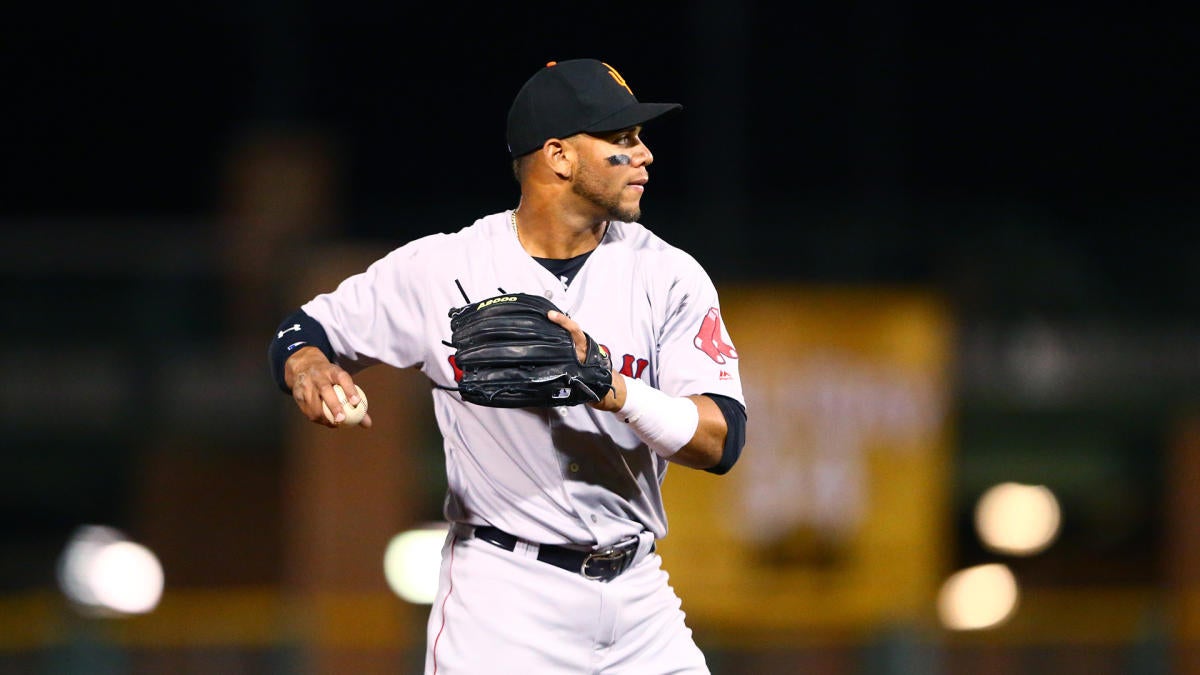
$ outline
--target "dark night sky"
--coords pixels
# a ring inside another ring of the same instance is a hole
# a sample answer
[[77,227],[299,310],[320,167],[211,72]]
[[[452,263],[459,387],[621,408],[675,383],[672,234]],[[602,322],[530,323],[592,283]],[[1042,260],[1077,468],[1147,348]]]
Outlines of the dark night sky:
[[[5,137],[7,176],[0,197],[0,217],[11,220],[205,218],[217,208],[221,162],[238,135],[276,123],[316,129],[336,142],[343,164],[342,210],[349,233],[396,238],[453,228],[516,201],[503,143],[503,119],[515,88],[544,61],[594,55],[616,65],[642,99],[684,102],[683,115],[646,133],[658,159],[646,203],[648,213],[718,233],[735,213],[751,221],[756,242],[740,249],[770,266],[789,264],[774,243],[851,250],[881,250],[863,266],[902,279],[930,275],[931,260],[889,264],[885,258],[921,257],[909,240],[944,241],[983,221],[1027,217],[1039,236],[1072,238],[1083,256],[1121,255],[1135,248],[1148,267],[1183,265],[1197,257],[1158,258],[1195,248],[1192,235],[1178,232],[1196,217],[1196,109],[1192,95],[1200,70],[1192,24],[1165,7],[1083,3],[1022,7],[1007,3],[830,3],[817,8],[779,8],[773,4],[655,3],[600,13],[587,3],[474,4],[258,1],[173,8],[139,3],[32,10],[0,29],[11,68]],[[401,211],[436,212],[448,209],[455,220],[412,223],[398,218]],[[861,223],[853,240],[837,242],[842,218]],[[813,254],[813,275],[837,276]]]

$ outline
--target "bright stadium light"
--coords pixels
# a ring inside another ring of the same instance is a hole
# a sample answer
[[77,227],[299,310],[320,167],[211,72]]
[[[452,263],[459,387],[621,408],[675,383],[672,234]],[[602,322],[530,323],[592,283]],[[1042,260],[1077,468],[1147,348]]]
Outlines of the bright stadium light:
[[1015,577],[1006,565],[992,563],[968,568],[955,573],[946,580],[940,590],[937,602],[939,618],[945,627],[952,630],[979,630],[993,628],[1006,622],[1015,612],[1018,602],[1019,592]]
[[78,607],[85,610],[98,608],[100,605],[90,581],[92,577],[91,571],[96,555],[104,546],[124,539],[124,535],[110,527],[90,525],[77,529],[68,542],[58,561],[57,575],[61,591]]
[[57,574],[60,588],[70,601],[83,613],[98,616],[116,616],[147,613],[153,610],[161,599],[164,585],[163,569],[156,556],[146,547],[128,540],[120,531],[110,527],[89,525],[79,528],[72,536],[59,559]]
[[388,585],[399,597],[413,604],[431,604],[436,596],[441,560],[441,550],[446,539],[448,528],[443,524],[433,524],[396,535],[387,546],[384,557],[384,572]]
[[975,508],[975,522],[978,535],[985,546],[993,551],[1006,554],[1027,556],[1043,551],[1053,542],[1059,531],[1061,523],[1061,511],[1057,500],[1052,492],[1045,486],[1007,482],[993,486],[982,495]]
[[157,606],[162,594],[164,583],[163,570],[156,556],[145,546],[132,542],[124,541],[109,544],[98,550],[92,565],[94,577],[93,583],[97,599],[102,606],[122,614],[143,614],[151,611]]

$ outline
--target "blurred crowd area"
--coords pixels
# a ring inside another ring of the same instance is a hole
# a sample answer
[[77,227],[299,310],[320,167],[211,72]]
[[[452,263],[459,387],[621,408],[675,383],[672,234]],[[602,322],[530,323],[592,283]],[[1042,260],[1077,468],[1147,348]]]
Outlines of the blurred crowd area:
[[[682,594],[715,673],[1200,673],[1200,497],[1200,209],[1188,144],[1196,138],[1184,96],[1197,62],[1180,51],[1189,34],[1166,13],[1138,16],[1102,8],[993,13],[946,7],[935,16],[883,2],[816,11],[798,26],[762,3],[643,7],[647,37],[639,53],[610,56],[644,100],[682,100],[685,112],[646,134],[656,156],[642,220],[696,257],[728,298],[786,297],[824,307],[796,325],[817,335],[835,323],[849,343],[877,328],[899,293],[938,308],[920,338],[935,344],[936,440],[922,439],[930,503],[903,502],[913,475],[875,470],[858,494],[827,490],[852,509],[897,498],[922,526],[918,574],[895,582],[905,600],[890,607],[867,581],[844,574],[860,550],[810,524],[745,548],[775,597],[803,597],[807,603],[750,608],[697,591]],[[329,432],[304,424],[268,377],[265,347],[280,316],[391,248],[417,236],[455,229],[517,202],[502,142],[504,112],[516,86],[545,59],[611,53],[612,37],[588,32],[569,45],[512,44],[511,33],[551,22],[484,8],[471,21],[443,12],[259,1],[90,31],[87,11],[60,20],[70,39],[45,44],[46,32],[5,30],[22,63],[17,89],[11,156],[20,169],[3,187],[0,293],[9,329],[0,336],[5,460],[0,498],[0,673],[161,673],[418,672],[426,608],[391,596],[379,570],[387,534],[439,519],[444,486],[441,451],[424,384],[404,373],[373,372],[368,388],[382,409],[376,434]],[[60,592],[62,552],[82,525],[113,526],[156,553],[166,576],[161,606],[133,618],[79,613]],[[1005,555],[983,544],[975,521],[980,497],[1006,481],[1049,489],[1062,515],[1049,547],[1028,556]],[[1021,601],[1001,625],[954,631],[937,614],[939,588],[956,571],[1002,562],[1020,583]],[[748,329],[740,349],[769,379],[807,360],[774,350],[769,329]],[[737,474],[778,481],[755,460],[805,445],[771,434],[752,439]],[[411,36],[414,25],[459,30],[454,51]],[[790,409],[765,394],[750,427],[777,425]],[[686,567],[693,525],[678,517],[680,583],[701,584]],[[833,389],[859,402],[875,391],[833,369]],[[909,443],[887,428],[857,450]],[[723,487],[681,485],[680,498]],[[766,518],[746,523],[746,532],[767,532]]]

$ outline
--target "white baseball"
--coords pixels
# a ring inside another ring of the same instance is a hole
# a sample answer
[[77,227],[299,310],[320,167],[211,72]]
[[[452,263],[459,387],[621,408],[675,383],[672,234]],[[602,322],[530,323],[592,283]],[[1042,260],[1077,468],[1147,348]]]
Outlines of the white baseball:
[[[334,384],[333,388],[339,400],[343,405],[343,410],[345,417],[342,423],[344,425],[358,425],[363,419],[367,412],[368,404],[365,394],[359,385],[354,385],[361,403],[356,406],[351,406],[347,404],[347,397],[343,389],[340,385]],[[333,422],[334,416],[327,404],[322,400],[323,413],[328,421]]]

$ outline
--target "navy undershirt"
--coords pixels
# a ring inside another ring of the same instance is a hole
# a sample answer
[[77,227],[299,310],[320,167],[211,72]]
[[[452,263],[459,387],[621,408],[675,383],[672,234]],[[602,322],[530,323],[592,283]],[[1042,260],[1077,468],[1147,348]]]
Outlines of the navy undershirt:
[[534,257],[532,258],[553,274],[566,286],[570,284],[574,277],[578,272],[592,252],[592,251],[567,259],[554,259]]

